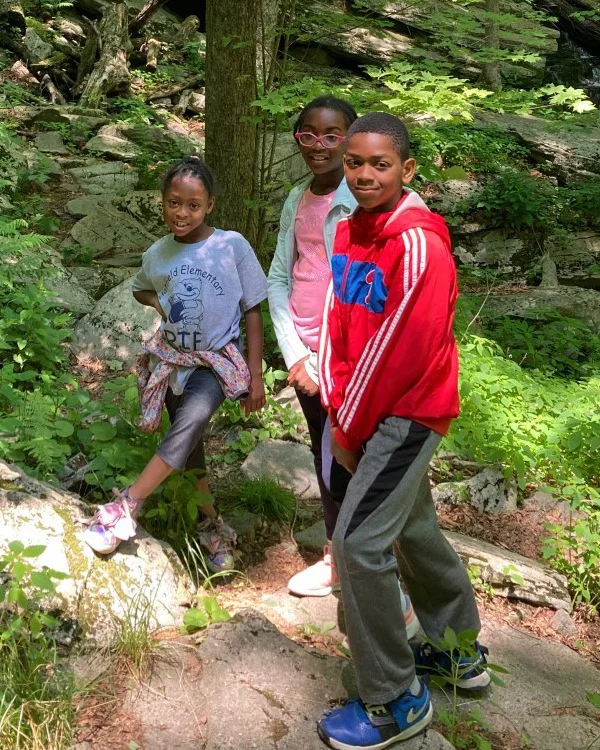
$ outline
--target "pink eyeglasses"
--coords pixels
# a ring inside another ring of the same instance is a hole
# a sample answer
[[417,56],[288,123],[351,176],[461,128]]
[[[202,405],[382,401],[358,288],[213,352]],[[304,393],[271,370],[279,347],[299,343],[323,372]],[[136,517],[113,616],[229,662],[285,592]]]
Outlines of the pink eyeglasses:
[[346,139],[346,136],[343,136],[335,134],[326,134],[322,136],[317,136],[310,132],[299,132],[293,135],[300,145],[306,147],[310,147],[319,142],[325,149],[332,149],[337,147],[340,143]]

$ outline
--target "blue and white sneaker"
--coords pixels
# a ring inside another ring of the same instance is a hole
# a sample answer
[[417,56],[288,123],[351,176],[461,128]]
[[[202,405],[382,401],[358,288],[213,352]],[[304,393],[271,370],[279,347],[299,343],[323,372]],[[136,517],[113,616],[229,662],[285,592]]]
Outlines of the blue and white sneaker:
[[343,706],[330,711],[317,723],[318,735],[331,748],[338,750],[353,750],[357,748],[364,750],[381,750],[396,743],[410,738],[424,731],[433,719],[433,708],[431,704],[427,687],[422,682],[419,695],[414,695],[409,689],[393,701],[384,705],[365,704],[359,700],[350,700]]
[[458,688],[465,690],[484,690],[491,684],[491,677],[486,667],[487,661],[486,656],[489,652],[487,648],[476,641],[473,647],[475,656],[461,656],[457,653],[452,654],[436,649],[429,644],[425,643],[410,644],[414,655],[417,674],[421,676],[434,674],[443,678],[448,682],[453,683],[453,673],[457,675],[456,683]]

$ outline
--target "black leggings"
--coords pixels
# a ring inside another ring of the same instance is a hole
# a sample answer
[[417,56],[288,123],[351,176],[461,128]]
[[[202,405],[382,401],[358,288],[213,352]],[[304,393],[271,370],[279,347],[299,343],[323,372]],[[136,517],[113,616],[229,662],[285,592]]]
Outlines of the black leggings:
[[296,389],[299,402],[307,422],[311,443],[311,451],[314,457],[315,468],[319,485],[324,514],[327,539],[331,540],[334,532],[339,512],[351,475],[334,460],[331,471],[330,490],[324,484],[322,473],[322,443],[323,429],[328,415],[322,406],[319,394],[309,396]]

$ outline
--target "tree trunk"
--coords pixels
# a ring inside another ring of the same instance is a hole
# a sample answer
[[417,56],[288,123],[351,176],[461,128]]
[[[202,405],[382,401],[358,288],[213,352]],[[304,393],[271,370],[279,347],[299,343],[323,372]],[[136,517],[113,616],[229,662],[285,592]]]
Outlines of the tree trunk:
[[129,32],[131,36],[134,36],[166,2],[166,0],[147,0],[144,6],[129,25]]
[[207,42],[206,57],[206,140],[205,155],[208,165],[214,170],[220,194],[215,213],[215,223],[225,229],[234,229],[243,233],[252,241],[253,214],[245,202],[251,198],[257,169],[257,153],[256,124],[250,121],[256,114],[251,106],[256,97],[257,18],[261,0],[207,0],[206,33]]
[[497,18],[500,13],[500,4],[499,0],[485,0],[485,10],[486,14],[484,28],[485,49],[491,56],[490,61],[483,64],[481,76],[482,82],[494,91],[498,91],[502,88],[500,62],[493,59],[494,53],[498,52],[500,48],[498,31]]
[[101,48],[101,54],[88,79],[82,94],[81,105],[92,108],[97,107],[104,96],[109,93],[124,93],[129,89],[130,77],[128,66],[128,56],[130,49],[128,25],[127,5],[123,2],[111,2],[107,7],[99,29]]
[[87,78],[93,69],[96,61],[99,47],[99,32],[96,23],[89,21],[89,29],[84,47],[82,51],[80,61],[77,72],[76,82],[72,92],[74,96],[78,96],[84,88]]

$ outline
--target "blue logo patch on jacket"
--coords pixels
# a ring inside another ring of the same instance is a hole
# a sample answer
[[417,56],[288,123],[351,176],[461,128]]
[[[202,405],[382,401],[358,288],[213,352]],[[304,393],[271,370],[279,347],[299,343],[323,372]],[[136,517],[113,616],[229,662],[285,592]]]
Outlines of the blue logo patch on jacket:
[[333,255],[332,260],[332,271],[335,296],[342,302],[348,304],[358,304],[364,306],[370,311],[376,313],[383,313],[388,295],[388,289],[385,284],[383,272],[376,264],[363,261],[353,261],[348,265],[348,255]]

